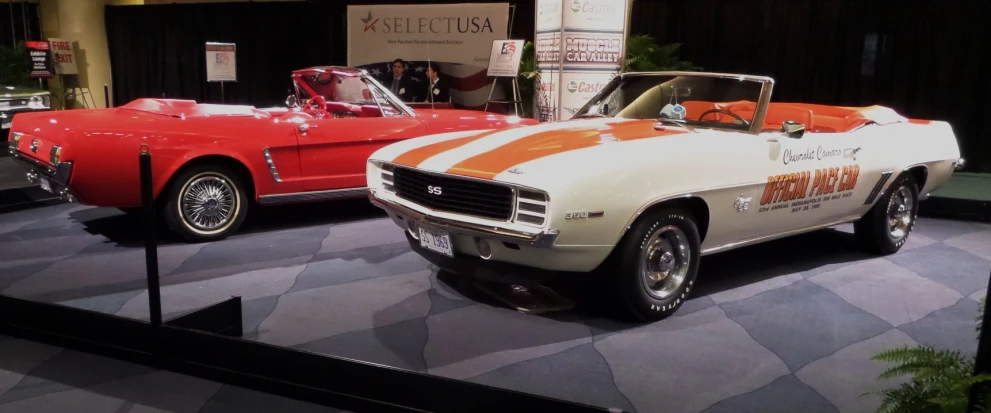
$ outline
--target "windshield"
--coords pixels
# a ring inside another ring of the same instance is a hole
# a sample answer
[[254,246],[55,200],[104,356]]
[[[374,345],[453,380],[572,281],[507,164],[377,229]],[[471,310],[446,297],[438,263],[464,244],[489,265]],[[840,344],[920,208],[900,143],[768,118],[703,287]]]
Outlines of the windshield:
[[[305,83],[329,102],[336,102],[362,106],[381,106],[383,116],[401,116],[410,115],[414,112],[371,77],[345,76],[329,72],[301,77]],[[299,100],[304,101],[310,97],[303,88],[297,88],[300,93]]]
[[681,75],[636,75],[615,78],[598,94],[576,113],[575,118],[586,117],[613,117],[633,119],[673,119],[691,126],[733,129],[747,132],[754,118],[763,85],[762,81],[725,77]]

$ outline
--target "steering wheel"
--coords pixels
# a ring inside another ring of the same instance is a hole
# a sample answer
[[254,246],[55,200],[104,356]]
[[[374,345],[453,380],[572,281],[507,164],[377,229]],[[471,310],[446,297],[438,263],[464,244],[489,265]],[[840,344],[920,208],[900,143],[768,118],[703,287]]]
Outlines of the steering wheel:
[[320,95],[316,95],[306,101],[304,108],[314,112],[315,117],[322,118],[327,115],[326,106],[326,99]]
[[729,115],[737,119],[742,122],[749,127],[750,123],[740,116],[728,110],[720,109],[711,109],[706,111],[700,115],[698,120],[701,121],[707,114],[712,113],[721,113]]

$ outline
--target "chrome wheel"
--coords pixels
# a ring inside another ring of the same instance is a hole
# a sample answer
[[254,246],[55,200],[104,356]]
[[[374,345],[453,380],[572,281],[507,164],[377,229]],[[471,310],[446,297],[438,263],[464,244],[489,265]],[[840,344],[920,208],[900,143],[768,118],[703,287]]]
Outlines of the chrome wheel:
[[664,226],[650,235],[641,251],[640,258],[640,270],[643,283],[649,293],[656,298],[663,299],[673,294],[683,283],[688,273],[691,261],[691,253],[689,241],[685,233],[676,226]]
[[900,241],[908,235],[912,223],[915,198],[909,188],[905,186],[900,186],[892,195],[889,201],[887,217],[888,231],[889,236],[896,242]]
[[213,173],[203,173],[195,176],[186,183],[180,193],[179,214],[183,221],[191,230],[203,234],[209,234],[222,231],[230,226],[238,212],[239,206],[237,188],[226,177]]

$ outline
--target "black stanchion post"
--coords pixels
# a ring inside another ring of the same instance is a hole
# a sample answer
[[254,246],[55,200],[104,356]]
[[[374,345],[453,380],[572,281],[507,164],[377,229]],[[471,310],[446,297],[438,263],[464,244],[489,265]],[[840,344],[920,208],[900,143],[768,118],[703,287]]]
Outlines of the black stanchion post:
[[147,145],[142,145],[139,157],[140,175],[140,181],[142,197],[143,215],[142,219],[144,227],[147,276],[150,318],[151,325],[157,327],[162,324],[158,260],[157,253],[156,215],[153,191],[151,165],[151,156]]
[[[989,277],[988,289],[985,296],[985,303],[976,356],[975,361],[974,375],[985,373],[991,373],[991,328],[988,327],[988,323],[991,322],[991,306],[988,305],[988,301],[991,301],[991,273]],[[976,412],[980,400],[980,396],[987,388],[986,383],[978,383],[971,386],[967,412]]]
[[109,88],[107,84],[104,85],[105,104],[106,108],[110,108],[111,107],[109,91]]

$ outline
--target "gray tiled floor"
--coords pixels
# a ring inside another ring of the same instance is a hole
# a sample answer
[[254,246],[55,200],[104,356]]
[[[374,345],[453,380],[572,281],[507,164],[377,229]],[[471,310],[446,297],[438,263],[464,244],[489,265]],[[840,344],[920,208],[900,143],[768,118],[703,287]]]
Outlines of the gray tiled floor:
[[[243,298],[246,339],[358,359],[438,375],[636,412],[745,412],[749,411],[872,412],[879,401],[861,393],[898,382],[876,380],[884,365],[868,359],[885,348],[925,343],[972,353],[976,350],[975,319],[991,268],[991,225],[922,218],[905,249],[894,256],[878,257],[856,251],[848,225],[704,258],[695,294],[673,318],[644,326],[610,320],[592,299],[570,312],[540,316],[525,315],[494,304],[453,277],[440,274],[407,246],[402,232],[363,201],[271,209],[238,235],[226,241],[194,245],[166,242],[160,247],[163,313],[172,314],[208,305],[234,294]],[[132,232],[138,223],[114,210],[62,205],[0,215],[0,293],[144,319],[148,318],[140,235]],[[93,411],[114,412],[129,403],[165,410],[236,411],[259,403],[292,403],[237,389],[104,361],[102,374],[76,374],[94,364],[92,356],[28,345],[0,337],[0,347],[23,347],[15,357],[0,361],[0,411],[83,402]],[[141,392],[140,386],[164,383],[185,395],[179,399]],[[27,371],[37,371],[40,377],[24,378]]]

